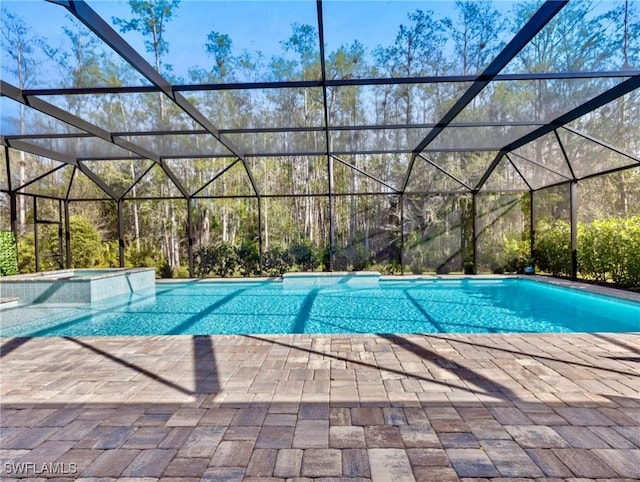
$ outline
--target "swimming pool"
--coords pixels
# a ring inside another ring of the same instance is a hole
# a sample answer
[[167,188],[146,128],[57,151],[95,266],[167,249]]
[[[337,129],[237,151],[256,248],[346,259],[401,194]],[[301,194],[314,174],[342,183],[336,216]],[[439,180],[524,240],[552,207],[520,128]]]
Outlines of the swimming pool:
[[108,301],[84,305],[50,308],[23,307],[6,310],[2,317],[2,336],[89,336],[207,334],[366,333],[494,333],[631,332],[640,331],[640,303],[591,294],[526,279],[501,279],[413,280],[382,280],[377,284],[338,284],[288,283],[269,281],[193,282],[159,283],[153,291],[118,297]]

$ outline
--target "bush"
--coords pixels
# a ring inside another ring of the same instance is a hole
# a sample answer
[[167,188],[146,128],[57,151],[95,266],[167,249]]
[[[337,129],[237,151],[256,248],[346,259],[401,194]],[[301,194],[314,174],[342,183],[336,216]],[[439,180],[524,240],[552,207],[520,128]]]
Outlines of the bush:
[[371,257],[365,246],[361,244],[354,245],[349,251],[350,256],[349,256],[351,263],[350,263],[352,271],[362,271],[367,269],[371,262]]
[[19,237],[17,245],[18,257],[18,269],[20,273],[31,273],[35,272],[34,236],[33,233],[28,233]]
[[309,240],[303,239],[293,243],[289,248],[289,256],[293,264],[298,266],[303,271],[313,271],[318,268],[319,264],[318,255],[314,247]]
[[348,255],[346,248],[335,248],[333,256],[333,271],[346,271],[348,267],[349,260]]
[[605,281],[609,275],[615,283],[629,287],[640,287],[640,217],[627,219],[611,218],[612,219],[594,221],[591,225],[584,227],[580,226],[578,241],[579,248],[578,253],[580,273],[585,277],[600,281]]
[[75,215],[70,217],[69,223],[70,225],[71,248],[72,264],[74,268],[87,268],[96,267],[102,264],[103,254],[104,249],[101,235],[93,224],[92,221],[84,217]]
[[[69,220],[70,228],[70,239],[72,262],[72,268],[88,268],[117,265],[117,243],[113,252],[110,252],[112,245],[103,243],[101,235],[90,219],[82,216],[73,215]],[[61,268],[58,257],[49,255],[59,253],[59,239],[57,226],[52,225],[39,227],[39,239],[40,269],[44,271]],[[18,241],[18,260],[19,272],[28,273],[35,271],[35,251],[34,234],[31,232],[21,236]],[[65,257],[64,247],[62,256]]]
[[255,242],[245,241],[236,249],[236,258],[241,274],[246,277],[248,276],[260,274],[259,257],[259,247]]
[[616,232],[618,225],[617,220],[612,219],[603,221],[595,221],[590,225],[585,227],[581,226],[578,239],[579,243],[578,258],[580,272],[584,277],[603,282],[606,281],[608,273],[613,273],[617,271],[616,265],[620,258],[620,246],[619,248]]
[[217,276],[224,277],[231,275],[235,272],[238,262],[236,251],[232,244],[227,242],[219,242],[214,247],[214,258],[213,271]]
[[213,245],[204,245],[199,247],[194,253],[194,271],[197,276],[204,277],[212,273],[220,277],[225,277],[235,272],[238,262],[236,251],[232,244],[227,242],[220,242]]
[[194,272],[195,276],[200,277],[204,277],[211,273],[213,265],[214,254],[213,253],[213,245],[200,245],[194,252]]
[[[614,218],[595,221],[588,226],[578,225],[578,262],[580,274],[586,278],[601,282],[611,279],[617,284],[628,287],[640,287],[640,216],[628,219]],[[553,224],[541,223],[537,234],[535,248],[535,257],[539,268],[555,275],[569,275],[571,269],[570,228],[567,222],[557,221]]]
[[10,231],[0,231],[0,276],[18,275],[18,262],[17,247],[13,233]]
[[156,268],[157,273],[159,274],[158,269],[165,264],[165,260],[159,250],[149,246],[142,246],[139,250],[134,246],[129,246],[125,252],[125,265],[128,267],[151,267]]
[[189,271],[187,266],[177,266],[173,271],[173,277],[176,278],[189,278]]
[[115,267],[119,266],[119,247],[118,240],[114,240],[107,243],[103,243],[100,258],[100,267]]
[[283,274],[291,269],[292,263],[288,251],[280,246],[276,245],[268,249],[264,254],[263,262],[265,270],[269,276],[282,276]]
[[560,275],[570,276],[571,271],[570,224],[561,220],[557,220],[553,224],[543,221],[540,223],[536,232],[534,256],[537,265],[540,270],[550,273],[555,276]]
[[173,276],[173,271],[170,265],[166,262],[159,268],[159,276],[162,278],[172,278]]
[[503,243],[503,251],[500,258],[499,268],[501,268],[502,272],[515,273],[524,273],[524,268],[532,264],[532,260],[530,258],[529,242],[525,240],[522,241],[512,238],[505,237]]
[[424,269],[421,259],[418,257],[412,256],[411,261],[409,265],[410,270],[412,274],[419,275],[423,273]]

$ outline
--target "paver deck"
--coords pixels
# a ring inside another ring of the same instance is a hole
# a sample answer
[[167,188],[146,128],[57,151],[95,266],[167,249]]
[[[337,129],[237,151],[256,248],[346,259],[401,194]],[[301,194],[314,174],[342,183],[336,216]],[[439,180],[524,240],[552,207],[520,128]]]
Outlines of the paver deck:
[[6,480],[52,480],[280,481],[291,480],[354,481],[617,480],[640,480],[640,334],[500,335],[224,336],[181,336],[1,339],[0,476]]

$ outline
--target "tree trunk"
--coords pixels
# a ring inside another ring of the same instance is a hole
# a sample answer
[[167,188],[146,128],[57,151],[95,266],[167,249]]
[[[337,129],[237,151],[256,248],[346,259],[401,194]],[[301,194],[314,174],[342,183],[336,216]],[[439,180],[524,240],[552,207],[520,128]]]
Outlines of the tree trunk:
[[[24,234],[26,230],[26,219],[25,196],[21,195],[19,197],[19,234]],[[27,181],[26,176],[26,159],[24,151],[20,151],[19,170],[19,182],[20,186],[24,185]],[[25,105],[20,105],[20,131],[23,135],[26,131]]]
[[171,255],[172,262],[170,266],[175,269],[180,265],[179,240],[178,238],[177,225],[174,205],[173,201],[169,201],[169,207],[171,222],[171,245],[172,257]]
[[[136,186],[134,185],[132,189],[132,193],[133,199],[132,204],[134,227],[135,245],[137,250],[140,251],[140,237],[139,216],[137,204]],[[133,160],[130,165],[130,169],[131,175],[133,180],[135,180],[135,172],[133,164]]]

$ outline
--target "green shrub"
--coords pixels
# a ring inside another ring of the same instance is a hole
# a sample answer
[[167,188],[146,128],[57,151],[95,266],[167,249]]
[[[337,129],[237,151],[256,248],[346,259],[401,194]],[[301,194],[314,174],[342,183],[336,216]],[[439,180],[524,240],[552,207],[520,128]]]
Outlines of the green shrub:
[[280,246],[276,245],[271,247],[264,253],[263,262],[266,273],[270,276],[281,276],[286,272],[290,270],[292,265],[292,261],[288,251],[288,250]]
[[33,233],[27,233],[19,237],[17,245],[18,263],[19,273],[31,273],[35,272],[34,236]]
[[244,241],[236,250],[238,266],[242,275],[246,277],[247,276],[256,275],[260,274],[259,257],[259,248],[256,242]]
[[611,220],[595,221],[589,226],[580,226],[578,240],[578,259],[580,272],[584,277],[600,281],[606,281],[608,273],[613,273],[618,271],[616,265],[620,259],[620,247],[618,243],[616,232],[619,227],[617,220],[609,219]]
[[103,250],[102,237],[90,219],[80,216],[73,215],[69,221],[70,227],[72,266],[75,268],[88,268],[100,266],[102,260]]
[[139,249],[135,248],[135,246],[130,246],[125,251],[125,265],[128,267],[151,267],[156,268],[157,273],[160,267],[165,264],[164,258],[159,250],[150,246],[143,246]]
[[566,221],[558,220],[552,224],[545,221],[541,221],[536,231],[534,257],[537,265],[540,270],[550,273],[555,276],[560,275],[570,276],[571,268],[570,226]]
[[640,216],[634,218],[628,219],[625,224],[625,235],[622,242],[625,249],[625,269],[623,272],[622,282],[625,286],[640,288]]
[[512,238],[504,237],[503,242],[503,249],[500,258],[499,266],[494,268],[494,274],[496,269],[501,268],[501,272],[514,273],[524,273],[524,268],[531,264],[529,242],[525,240],[519,240]]
[[118,240],[114,240],[107,243],[103,243],[102,249],[100,257],[100,267],[115,267],[119,266],[119,247]]
[[213,272],[220,277],[225,277],[233,274],[237,267],[237,256],[235,248],[231,243],[222,241],[216,244],[213,251],[214,255]]
[[367,269],[371,262],[371,256],[364,245],[358,244],[348,250],[349,254],[350,267],[352,271],[361,271]]
[[159,276],[164,279],[173,277],[173,271],[170,265],[166,262],[160,266],[159,271]]
[[[578,224],[578,260],[579,272],[583,277],[601,282],[610,279],[617,284],[628,287],[640,287],[640,217],[626,219],[616,218],[597,220],[586,226]],[[552,224],[541,222],[536,236],[535,257],[539,268],[555,275],[569,275],[571,270],[570,228],[567,222],[557,221]]]
[[318,255],[315,248],[310,241],[306,239],[295,241],[288,249],[291,260],[293,264],[298,266],[303,271],[313,271],[318,268],[319,264]]
[[346,248],[340,247],[334,249],[333,258],[333,271],[346,271],[348,267],[349,259],[348,254]]
[[212,273],[220,277],[225,277],[234,273],[238,263],[236,251],[232,244],[227,242],[220,242],[213,245],[204,245],[199,247],[194,253],[194,271],[197,276],[204,277]]
[[409,268],[412,274],[418,275],[423,273],[424,269],[421,258],[418,256],[412,256],[410,261]]
[[187,266],[177,266],[173,271],[173,277],[176,278],[189,278],[189,271]]
[[330,245],[327,244],[323,247],[319,249],[319,256],[323,271],[326,272],[330,271],[330,267],[331,251]]
[[212,245],[200,245],[194,252],[194,272],[195,276],[200,277],[204,277],[211,273],[213,265],[213,258],[214,258]]
[[0,231],[0,276],[18,275],[18,258],[17,247],[13,233],[10,231]]

